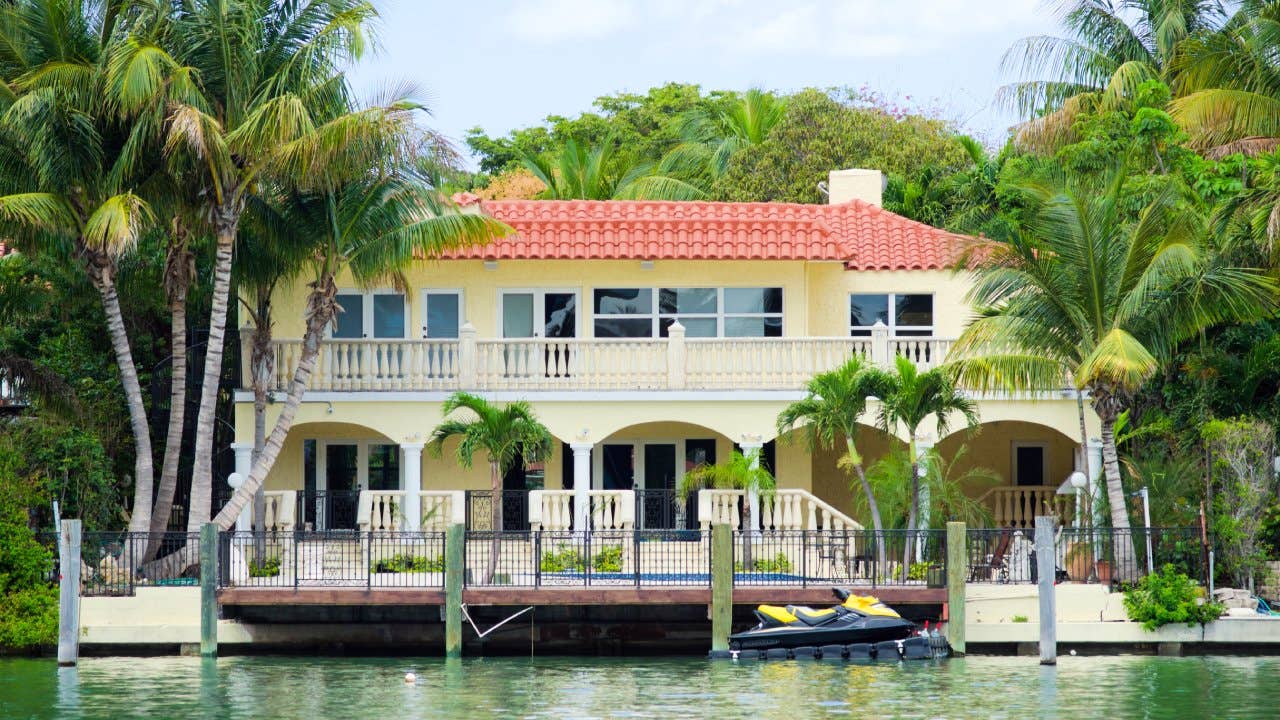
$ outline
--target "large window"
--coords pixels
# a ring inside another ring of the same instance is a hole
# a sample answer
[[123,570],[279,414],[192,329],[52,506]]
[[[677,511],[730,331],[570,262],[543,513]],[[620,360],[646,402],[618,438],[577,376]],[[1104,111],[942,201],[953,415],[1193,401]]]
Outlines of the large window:
[[872,329],[877,322],[883,323],[894,337],[928,337],[933,335],[933,295],[929,294],[850,294],[850,336],[870,336]]
[[338,291],[337,301],[342,310],[336,317],[336,326],[332,331],[332,337],[336,339],[400,339],[405,338],[408,314],[404,295],[393,291],[344,291]]
[[685,328],[687,337],[771,337],[782,336],[782,288],[702,288],[598,288],[593,294],[594,334],[600,338],[629,338],[666,337],[670,326],[678,320]]

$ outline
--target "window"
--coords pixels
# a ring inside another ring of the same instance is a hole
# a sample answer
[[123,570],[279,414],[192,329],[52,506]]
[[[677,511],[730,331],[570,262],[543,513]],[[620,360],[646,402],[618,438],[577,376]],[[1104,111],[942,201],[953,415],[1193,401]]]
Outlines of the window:
[[933,335],[933,294],[850,294],[850,336],[870,337],[873,326],[878,322],[883,323],[894,337],[929,337]]
[[422,335],[424,339],[458,339],[462,315],[462,303],[461,292],[454,290],[431,290],[423,290],[423,322]]
[[342,291],[337,294],[337,301],[343,311],[337,314],[336,325],[331,333],[334,339],[403,339],[406,335],[408,315],[404,295],[390,291]]
[[600,338],[633,338],[666,337],[670,326],[678,321],[684,326],[687,337],[774,337],[782,335],[782,288],[726,288],[696,287],[692,288],[600,288],[593,291],[594,335]]

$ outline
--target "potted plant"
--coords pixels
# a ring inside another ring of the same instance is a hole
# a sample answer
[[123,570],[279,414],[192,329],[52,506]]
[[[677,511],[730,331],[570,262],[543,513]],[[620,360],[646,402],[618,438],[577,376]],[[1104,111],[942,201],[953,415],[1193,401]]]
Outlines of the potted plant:
[[1105,559],[1098,559],[1095,564],[1095,573],[1099,583],[1110,583],[1112,579],[1112,566],[1110,561]]
[[1079,582],[1087,581],[1091,574],[1094,564],[1092,542],[1075,542],[1068,546],[1066,554],[1066,570],[1071,580]]

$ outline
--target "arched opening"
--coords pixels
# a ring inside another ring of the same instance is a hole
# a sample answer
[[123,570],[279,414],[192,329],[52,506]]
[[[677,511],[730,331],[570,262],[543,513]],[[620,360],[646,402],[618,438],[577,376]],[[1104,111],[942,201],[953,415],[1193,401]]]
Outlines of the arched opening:
[[335,422],[305,422],[292,428],[265,483],[266,490],[297,490],[297,527],[318,530],[355,529],[360,490],[390,490],[403,488],[403,465],[400,445],[381,432],[359,424]]
[[[819,448],[811,453],[801,427],[779,438],[779,454],[784,458],[795,456],[795,461],[780,463],[793,467],[798,471],[783,487],[806,487],[816,496],[869,528],[873,525],[861,499],[862,491],[852,471],[839,467],[840,459],[847,453],[843,444],[834,448]],[[862,458],[864,469],[870,467],[893,449],[905,447],[905,443],[892,435],[872,426],[862,425],[856,439],[856,446]]]
[[[965,496],[980,502],[989,511],[993,526],[1032,527],[1036,513],[1069,514],[1075,497],[1057,492],[1079,465],[1079,442],[1055,429],[1038,423],[1002,420],[980,424],[976,429],[953,432],[938,443],[936,449],[947,465],[947,478],[960,483]],[[996,483],[978,479],[981,474],[995,475]],[[972,472],[976,467],[990,472],[986,473]]]

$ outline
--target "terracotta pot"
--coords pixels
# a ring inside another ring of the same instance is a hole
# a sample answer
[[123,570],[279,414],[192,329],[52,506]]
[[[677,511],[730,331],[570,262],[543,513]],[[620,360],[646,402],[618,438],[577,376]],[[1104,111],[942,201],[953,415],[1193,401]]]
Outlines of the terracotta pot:
[[1095,570],[1099,583],[1110,583],[1112,579],[1112,570],[1111,563],[1106,560],[1098,560],[1095,565]]
[[1075,543],[1069,547],[1066,556],[1067,565],[1066,569],[1071,581],[1078,582],[1086,582],[1093,567],[1092,549],[1088,543]]

